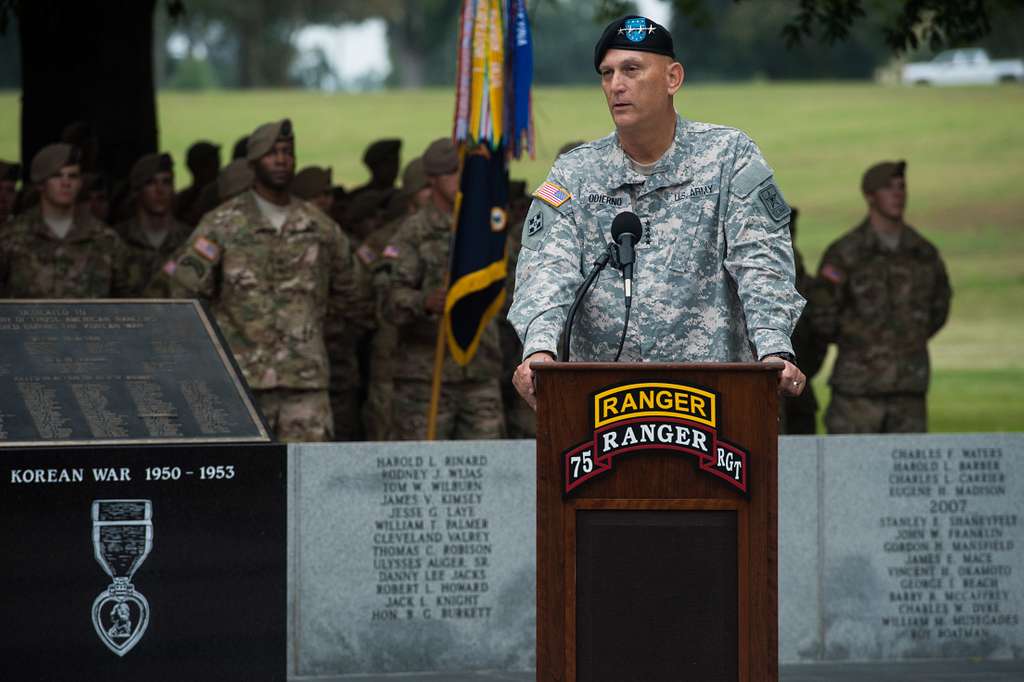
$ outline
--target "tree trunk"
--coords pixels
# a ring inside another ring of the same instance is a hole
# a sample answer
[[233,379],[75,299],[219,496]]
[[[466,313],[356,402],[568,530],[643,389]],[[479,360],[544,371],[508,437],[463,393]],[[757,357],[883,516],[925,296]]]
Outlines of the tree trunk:
[[62,130],[70,123],[80,120],[90,124],[99,141],[98,169],[114,179],[126,177],[134,161],[143,154],[157,150],[158,140],[153,72],[153,16],[156,0],[133,0],[129,2],[112,2],[101,0],[81,0],[71,3],[54,0],[32,0],[20,3],[18,13],[22,68],[22,96],[21,149],[26,171],[35,153],[45,145],[59,140]]

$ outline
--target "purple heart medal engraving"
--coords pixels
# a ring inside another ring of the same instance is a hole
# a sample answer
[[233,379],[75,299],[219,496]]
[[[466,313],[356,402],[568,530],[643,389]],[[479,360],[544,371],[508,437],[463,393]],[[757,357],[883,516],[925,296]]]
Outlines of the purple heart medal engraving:
[[93,601],[92,620],[99,638],[115,654],[122,657],[137,644],[144,634],[149,622],[149,604],[145,597],[134,589],[131,579],[151,551],[153,538],[152,505],[151,500],[95,500],[92,504],[93,529],[92,534],[95,558],[113,580],[112,584]]

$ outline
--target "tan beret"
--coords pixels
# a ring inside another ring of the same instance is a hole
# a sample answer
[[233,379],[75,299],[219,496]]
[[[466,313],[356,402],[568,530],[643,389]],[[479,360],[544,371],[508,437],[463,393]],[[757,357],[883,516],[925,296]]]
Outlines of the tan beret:
[[254,179],[254,173],[249,163],[242,159],[236,159],[219,171],[217,181],[217,194],[220,201],[225,201],[250,188]]
[[450,138],[439,138],[429,145],[423,155],[424,170],[427,176],[436,176],[452,174],[459,170],[459,158],[457,148]]
[[17,182],[19,178],[21,170],[21,167],[19,163],[0,160],[0,181],[13,182]]
[[306,200],[312,199],[330,190],[332,186],[332,169],[329,167],[325,169],[318,166],[309,166],[298,172],[293,180],[291,187],[292,194]]
[[65,143],[55,143],[42,148],[33,158],[31,166],[31,179],[33,183],[39,183],[59,173],[64,166],[79,164],[80,160],[80,154],[78,148],[73,145]]
[[397,159],[399,155],[402,143],[400,139],[382,139],[371,143],[366,149],[364,153],[363,160],[367,166],[372,167],[384,161],[391,159]]
[[247,145],[247,160],[256,161],[271,151],[275,143],[280,140],[294,140],[294,134],[293,127],[290,119],[286,119],[261,125],[250,135]]
[[898,161],[884,161],[876,164],[867,169],[862,178],[861,188],[863,193],[870,193],[883,188],[889,183],[889,180],[895,177],[905,177],[906,162],[902,160]]
[[411,195],[428,186],[429,182],[425,171],[422,157],[417,157],[408,163],[403,171],[401,193],[404,195]]
[[169,153],[151,153],[140,157],[133,165],[129,177],[130,185],[132,190],[137,190],[141,188],[160,172],[173,172],[173,159]]

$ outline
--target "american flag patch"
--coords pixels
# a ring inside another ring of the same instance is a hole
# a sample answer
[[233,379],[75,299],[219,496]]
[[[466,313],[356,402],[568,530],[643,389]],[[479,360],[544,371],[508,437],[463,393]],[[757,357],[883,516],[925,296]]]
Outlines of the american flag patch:
[[393,245],[389,244],[385,248],[382,253],[382,257],[396,259],[399,255],[399,249]]
[[546,181],[533,193],[533,196],[543,201],[553,207],[558,208],[565,203],[571,198],[571,193],[556,184]]
[[820,276],[834,284],[838,284],[842,283],[844,276],[843,272],[838,268],[830,264],[825,264],[820,271]]
[[173,260],[169,260],[163,265],[162,270],[166,275],[171,276],[174,274],[177,268],[177,261]]
[[364,264],[369,265],[376,260],[377,256],[373,249],[367,245],[364,244],[359,247],[356,252],[358,256],[363,262]]
[[213,242],[204,237],[200,237],[194,242],[193,246],[196,252],[211,262],[216,261],[219,255],[219,247]]

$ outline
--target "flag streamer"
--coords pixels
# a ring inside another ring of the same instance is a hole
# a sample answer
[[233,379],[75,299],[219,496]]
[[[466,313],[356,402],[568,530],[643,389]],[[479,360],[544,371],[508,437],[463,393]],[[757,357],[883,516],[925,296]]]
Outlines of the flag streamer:
[[532,40],[526,0],[463,0],[460,13],[453,136],[460,149],[462,172],[459,195],[456,201],[445,312],[442,324],[448,350],[455,361],[464,366],[473,358],[487,325],[501,309],[505,301],[506,259],[506,238],[509,188],[508,161],[534,155],[531,90],[533,73]]

